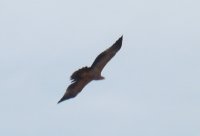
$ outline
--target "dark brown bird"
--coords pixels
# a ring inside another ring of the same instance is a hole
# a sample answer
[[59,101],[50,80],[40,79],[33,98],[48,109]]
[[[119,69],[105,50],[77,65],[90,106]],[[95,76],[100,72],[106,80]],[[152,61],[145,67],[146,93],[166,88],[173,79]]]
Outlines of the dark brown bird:
[[76,71],[72,74],[70,78],[72,81],[71,86],[70,84],[66,91],[64,95],[59,101],[58,103],[59,103],[63,101],[68,99],[73,98],[79,93],[81,92],[81,91],[90,81],[95,80],[100,80],[104,79],[104,77],[100,75],[102,71],[105,66],[120,49],[122,45],[123,36],[121,36],[112,46],[97,56],[97,57],[91,66],[92,67],[84,67]]

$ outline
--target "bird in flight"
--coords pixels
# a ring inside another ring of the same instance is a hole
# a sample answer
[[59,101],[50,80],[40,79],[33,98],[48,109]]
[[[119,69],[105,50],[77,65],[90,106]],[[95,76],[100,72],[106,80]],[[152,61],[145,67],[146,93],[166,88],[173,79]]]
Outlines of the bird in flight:
[[120,49],[122,45],[123,36],[121,36],[112,46],[107,49],[97,56],[95,60],[91,66],[92,67],[84,67],[76,71],[72,74],[70,78],[72,82],[68,87],[64,95],[58,102],[59,103],[63,101],[68,99],[73,98],[79,93],[80,93],[85,86],[90,82],[93,80],[100,80],[104,79],[104,77],[100,75],[102,71],[105,66]]

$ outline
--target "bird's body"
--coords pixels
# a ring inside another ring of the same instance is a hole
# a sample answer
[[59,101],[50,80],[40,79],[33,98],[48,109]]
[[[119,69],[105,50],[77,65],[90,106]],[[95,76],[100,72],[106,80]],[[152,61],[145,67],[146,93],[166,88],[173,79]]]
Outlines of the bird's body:
[[90,82],[93,80],[100,80],[104,79],[104,77],[100,75],[102,71],[105,66],[109,61],[120,49],[122,45],[122,43],[123,37],[120,37],[112,46],[103,52],[99,55],[97,57],[91,66],[92,67],[84,67],[76,71],[72,74],[70,78],[72,81],[71,86],[70,84],[66,91],[64,95],[60,100],[58,103],[62,102],[63,101],[74,97],[79,93],[80,93],[85,86]]

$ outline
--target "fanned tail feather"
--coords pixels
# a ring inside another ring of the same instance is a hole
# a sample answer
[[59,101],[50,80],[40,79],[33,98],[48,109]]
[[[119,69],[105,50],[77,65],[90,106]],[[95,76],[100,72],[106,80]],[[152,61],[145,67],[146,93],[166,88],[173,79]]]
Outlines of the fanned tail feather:
[[82,73],[87,72],[91,69],[87,67],[84,67],[76,71],[72,74],[70,78],[72,81],[73,82],[78,80],[82,78]]

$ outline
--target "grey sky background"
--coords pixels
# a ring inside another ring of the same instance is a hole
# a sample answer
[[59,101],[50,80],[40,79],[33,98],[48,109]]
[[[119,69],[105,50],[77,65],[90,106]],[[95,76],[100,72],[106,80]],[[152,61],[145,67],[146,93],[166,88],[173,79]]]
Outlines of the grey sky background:
[[[86,136],[148,136],[200,136],[200,76],[200,2],[196,0],[170,0],[166,1],[152,0],[142,0],[138,1],[128,0],[87,0],[81,1],[75,0],[71,1],[67,0],[0,0],[0,61],[1,65],[0,72],[0,135],[9,136]],[[106,77],[106,80],[96,82],[92,82],[75,98],[57,105],[57,101],[62,97],[67,87],[70,83],[69,78],[72,72],[82,67],[91,65],[97,55],[114,43],[121,35],[124,35],[123,45],[120,51],[110,62],[105,68],[102,74]]]

